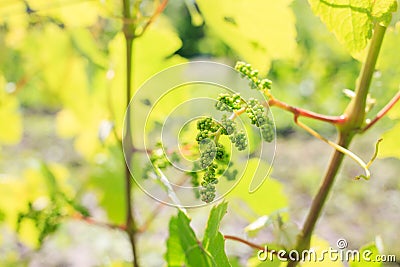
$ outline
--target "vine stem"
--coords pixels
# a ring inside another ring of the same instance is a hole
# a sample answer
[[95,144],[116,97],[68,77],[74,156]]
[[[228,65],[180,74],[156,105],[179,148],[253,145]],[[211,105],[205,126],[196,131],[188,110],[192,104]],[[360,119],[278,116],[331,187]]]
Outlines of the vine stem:
[[400,99],[400,90],[390,101],[390,102],[377,113],[376,117],[369,122],[368,123],[362,130],[362,132],[364,132],[368,130],[371,127],[389,112],[389,111]]
[[[355,134],[360,132],[361,127],[364,123],[366,102],[372,77],[374,72],[376,63],[384,36],[387,28],[377,23],[374,28],[373,36],[369,47],[367,57],[364,63],[361,71],[360,78],[355,91],[355,96],[349,104],[344,113],[346,120],[342,125],[337,125],[339,130],[339,136],[337,144],[347,150]],[[297,238],[295,249],[299,252],[309,249],[311,238],[313,232],[317,221],[320,216],[325,203],[333,185],[336,176],[345,156],[342,152],[335,150],[331,159],[327,170],[317,193],[313,200],[309,211],[302,229]],[[299,263],[295,261],[289,261],[286,267],[294,267]]]
[[[133,267],[139,267],[138,252],[137,253],[136,239],[137,229],[133,209],[134,208],[132,196],[132,179],[128,165],[131,163],[132,153],[127,153],[125,168],[125,200],[126,216],[125,220],[126,228],[125,230],[128,236],[131,245],[133,260]],[[136,31],[135,23],[124,22],[123,31],[125,39],[126,47],[125,53],[126,59],[126,102],[125,107],[128,108],[131,97],[131,93],[133,81],[132,75],[133,69],[133,48],[135,37],[135,29]],[[131,123],[130,113],[129,110],[126,114],[126,121],[125,140],[127,147],[132,147],[131,131],[130,127]],[[130,20],[132,19],[130,0],[123,0],[123,15],[125,19]]]
[[265,102],[265,106],[270,107],[274,106],[287,111],[293,113],[295,117],[307,117],[313,119],[330,123],[334,125],[339,125],[344,123],[348,120],[346,115],[334,116],[329,116],[317,113],[297,107],[292,106],[273,97],[271,96],[273,95],[268,95],[269,100],[267,101],[268,105]]
[[105,222],[101,222],[91,217],[83,216],[82,214],[78,213],[72,216],[73,219],[79,220],[87,223],[90,224],[106,228],[111,229],[121,230],[124,231],[126,230],[126,226],[124,225],[118,225]]
[[[165,8],[169,0],[164,0],[159,4],[151,17],[146,22],[140,33],[136,33],[138,21],[137,21],[141,14],[139,9],[142,1],[140,0],[135,1],[132,7],[130,0],[122,0],[123,6],[123,33],[125,38],[126,48],[126,101],[125,108],[127,109],[130,102],[133,85],[133,59],[134,41],[144,33],[149,26],[162,12]],[[133,200],[132,193],[132,179],[129,168],[133,154],[139,151],[133,150],[126,154],[125,174],[126,218],[125,217],[126,226],[125,230],[129,237],[132,250],[133,262],[133,267],[139,267],[139,263],[136,237],[139,232],[135,221]],[[133,141],[131,137],[131,118],[129,110],[126,114],[124,139],[124,143],[128,147],[133,147]]]
[[150,25],[150,24],[154,22],[154,21],[157,17],[158,16],[163,12],[166,7],[168,3],[168,0],[163,0],[157,7],[155,11],[152,15],[147,21],[140,32],[135,34],[135,37],[140,37],[146,30]]
[[341,129],[343,131],[359,131],[365,123],[366,106],[369,89],[374,71],[384,36],[386,31],[386,27],[377,23],[375,24],[373,36],[371,41],[366,59],[362,67],[361,74],[355,92],[355,97],[351,101],[346,109],[344,113],[348,118],[348,119]]
[[[231,240],[239,242],[244,244],[255,249],[259,249],[258,250],[273,254],[278,254],[278,251],[274,250],[268,251],[270,250],[266,250],[266,247],[262,247],[262,246],[246,240],[242,238],[236,236],[230,235],[224,235],[224,239],[227,240]],[[281,254],[280,256],[282,256]]]
[[260,250],[264,250],[264,246],[263,248],[262,246],[251,242],[236,236],[228,235],[224,235],[224,239],[227,239],[240,242],[241,243],[245,244],[252,248]]
[[[298,237],[295,249],[299,252],[302,252],[310,247],[311,236],[314,230],[317,221],[321,213],[323,207],[334,182],[336,176],[343,160],[344,154],[337,150],[335,150],[332,157],[328,168],[325,175],[322,183],[319,189],[317,194],[314,198],[301,232]],[[337,144],[344,148],[348,147],[353,137],[349,135],[344,135],[340,134]],[[290,267],[295,267],[297,264],[297,262],[289,262],[287,266]]]

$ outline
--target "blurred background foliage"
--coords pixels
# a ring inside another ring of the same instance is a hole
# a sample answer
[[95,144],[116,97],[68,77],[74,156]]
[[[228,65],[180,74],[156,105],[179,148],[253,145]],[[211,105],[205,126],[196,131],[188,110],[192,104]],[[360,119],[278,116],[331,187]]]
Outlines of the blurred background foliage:
[[[124,160],[117,141],[121,136],[124,111],[125,48],[122,31],[121,1],[0,0],[0,266],[124,266],[131,260],[127,237],[118,231],[79,220],[87,215],[103,223],[123,224],[125,214],[123,168]],[[273,82],[273,95],[285,102],[321,113],[339,115],[350,100],[341,91],[346,88],[353,90],[361,64],[350,55],[312,12],[305,0],[265,1],[215,1],[211,6],[206,0],[190,1],[171,1],[164,12],[134,44],[134,90],[154,74],[172,65],[193,60],[213,60],[233,66],[238,59],[251,63]],[[301,222],[328,159],[330,148],[293,127],[292,115],[273,109],[278,134],[278,147],[273,176],[258,194],[251,196],[240,185],[230,196],[229,212],[222,225],[223,232],[236,232],[261,216],[280,211],[286,221],[289,213],[295,223]],[[360,247],[380,234],[387,243],[386,251],[399,254],[398,231],[400,194],[399,159],[379,159],[373,167],[373,179],[369,182],[349,180],[361,171],[351,162],[347,162],[334,193],[340,196],[332,198],[317,233],[333,244],[338,237],[347,235],[352,247]],[[144,266],[162,266],[164,249],[163,243],[168,233],[167,219],[175,212],[171,207],[162,208],[139,190],[134,190],[137,221],[147,229],[140,236],[140,252]],[[375,114],[399,89],[400,63],[400,25],[393,23],[386,36],[370,93],[378,101],[370,113]],[[353,146],[356,152],[367,158],[372,154],[375,140],[385,134],[380,157],[400,157],[399,122],[400,110],[398,106],[370,132]],[[201,233],[209,208],[191,211],[192,223]],[[228,243],[228,251],[241,257],[238,262],[246,261],[253,253],[250,249]],[[306,121],[324,135],[333,138],[335,129],[314,121]],[[149,16],[155,8],[153,1],[142,1],[141,10],[144,16]],[[262,244],[275,233],[268,228],[254,240]],[[146,222],[155,209],[160,212],[151,224]],[[258,266],[252,258],[247,265]],[[287,231],[297,228],[290,224]],[[397,22],[398,13],[392,21]]]

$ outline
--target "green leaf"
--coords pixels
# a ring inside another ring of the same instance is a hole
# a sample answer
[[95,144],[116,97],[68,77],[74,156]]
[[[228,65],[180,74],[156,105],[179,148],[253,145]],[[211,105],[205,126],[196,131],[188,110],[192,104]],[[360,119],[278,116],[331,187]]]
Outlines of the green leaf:
[[380,0],[376,1],[362,0],[308,0],[314,13],[320,17],[330,31],[334,33],[338,40],[352,53],[359,52],[365,48],[372,35],[373,23],[376,22],[380,22],[386,24],[390,23],[391,13],[397,9],[397,2],[394,0]]
[[30,7],[38,13],[39,15],[52,17],[54,20],[59,21],[66,25],[68,27],[85,27],[93,25],[97,21],[100,14],[101,9],[101,5],[96,1],[85,1],[77,2],[73,4],[67,5],[61,0],[55,0],[51,2],[50,8],[45,5],[49,5],[47,1],[41,0],[30,0],[29,3]]
[[220,222],[225,214],[227,210],[227,202],[224,202],[219,205],[212,208],[208,221],[203,241],[203,246],[213,257],[213,262],[218,266],[230,266],[229,260],[226,255],[224,246],[225,242],[223,235],[219,232]]
[[250,63],[264,74],[268,70],[271,60],[276,59],[291,57],[296,47],[296,41],[295,18],[289,6],[292,0],[276,1],[254,0],[250,3],[245,0],[238,0],[234,1],[226,0],[217,0],[213,1],[212,6],[207,0],[196,0],[198,5],[207,25],[215,35],[225,42],[229,46],[244,60]]
[[185,255],[180,242],[179,233],[180,229],[178,228],[177,217],[172,217],[169,224],[169,237],[167,241],[167,250],[165,256],[166,261],[168,266],[170,267],[174,267],[183,266],[185,262]]
[[351,260],[349,266],[352,267],[378,267],[383,266],[382,262],[376,261],[374,260],[379,253],[379,251],[374,241],[370,243],[363,246],[359,249],[360,260]]
[[[169,266],[182,266],[182,257],[178,254],[183,252],[185,262],[185,266],[194,266],[192,267],[201,266],[210,266],[208,262],[209,253],[201,247],[200,243],[190,225],[190,220],[182,210],[179,210],[177,216],[171,218],[170,223],[170,237],[167,243],[167,249],[166,258]],[[179,240],[180,247],[179,249],[178,242],[178,238]]]
[[372,1],[372,10],[371,14],[377,21],[382,23],[386,26],[388,26],[390,22],[392,17],[391,13],[396,11],[397,9],[397,1],[395,0],[375,0],[377,1]]
[[105,68],[108,63],[104,53],[100,50],[93,36],[89,30],[84,28],[75,28],[70,31],[70,37],[76,50],[85,57],[92,61],[94,63],[100,66]]

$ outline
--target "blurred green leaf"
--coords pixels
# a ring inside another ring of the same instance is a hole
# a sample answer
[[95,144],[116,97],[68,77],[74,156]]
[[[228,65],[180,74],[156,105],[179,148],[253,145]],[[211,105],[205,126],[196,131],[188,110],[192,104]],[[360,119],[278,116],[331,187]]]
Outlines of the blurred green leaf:
[[399,139],[400,133],[400,123],[397,123],[395,126],[388,131],[382,135],[383,140],[380,146],[379,151],[378,153],[379,157],[395,157],[400,158],[400,137]]
[[[208,1],[202,0],[196,1],[205,20],[206,24],[216,36],[220,38],[236,52],[242,59],[251,64],[265,74],[268,69],[272,60],[291,57],[296,48],[296,33],[294,16],[290,8],[291,0],[275,1],[253,0],[250,5],[247,0],[238,0],[234,1],[224,0],[215,0],[211,6]],[[274,27],[269,27],[266,25],[274,25]]]
[[253,193],[249,193],[249,184],[254,175],[254,171],[258,168],[268,170],[269,166],[264,162],[258,162],[258,159],[249,159],[245,172],[238,183],[226,197],[228,201],[232,200],[231,205],[234,209],[243,209],[243,207],[247,207],[257,215],[256,217],[264,215],[268,215],[277,210],[287,207],[288,203],[287,197],[283,192],[283,185],[278,181],[269,177],[264,182],[260,188]]
[[[330,258],[325,251],[329,251],[331,247],[329,243],[325,240],[321,238],[314,235],[311,239],[310,250],[311,250],[315,251],[316,259],[317,257],[318,261],[314,260],[313,256],[310,256],[311,260],[312,261],[306,261],[300,266],[305,267],[344,267],[343,263],[341,261],[333,259]],[[319,259],[324,259],[322,260]]]
[[30,3],[29,4],[31,9],[35,10],[38,14],[42,16],[46,16],[56,20],[60,21],[68,27],[85,27],[93,25],[98,18],[100,14],[101,6],[98,1],[78,1],[71,4],[66,5],[64,1],[60,0],[53,0],[50,5],[49,2],[45,0],[31,0],[26,2]]
[[376,257],[380,254],[378,249],[376,246],[375,241],[370,243],[363,246],[359,249],[360,260],[351,260],[349,264],[350,267],[379,267],[383,266],[383,262],[375,261]]
[[244,231],[250,236],[255,236],[259,231],[260,230],[266,226],[271,224],[272,223],[272,219],[268,216],[264,215],[252,222],[244,228]]
[[106,68],[108,62],[105,54],[100,51],[98,45],[95,41],[92,33],[88,29],[82,28],[77,28],[70,31],[71,39],[76,49],[85,57],[100,67]]
[[19,142],[22,136],[22,120],[21,116],[19,112],[19,101],[14,95],[8,94],[7,90],[7,86],[11,86],[13,87],[16,85],[7,85],[5,79],[0,73],[0,89],[0,125],[7,125],[7,127],[0,130],[0,144],[6,144],[10,145],[15,144]]
[[[173,53],[181,47],[181,41],[175,31],[170,25],[168,19],[162,17],[157,19],[158,23],[152,24],[140,38],[135,39],[133,53],[133,82],[132,91],[137,90],[147,79],[168,67],[184,62],[187,60]],[[125,105],[126,101],[125,82],[126,73],[125,66],[125,43],[123,33],[118,33],[109,44],[110,53],[109,57],[110,73],[113,73],[112,77],[109,82],[109,89],[111,93],[110,97],[110,101],[115,121],[115,126],[118,133],[122,132],[123,119],[126,111]],[[169,108],[175,106],[168,103]],[[162,115],[157,112],[156,115]]]
[[123,160],[119,146],[111,146],[109,153],[105,153],[98,156],[103,158],[101,164],[92,165],[92,172],[87,183],[87,188],[94,191],[98,197],[101,207],[104,208],[110,221],[116,224],[123,224],[125,221],[125,181],[124,166],[125,162]]

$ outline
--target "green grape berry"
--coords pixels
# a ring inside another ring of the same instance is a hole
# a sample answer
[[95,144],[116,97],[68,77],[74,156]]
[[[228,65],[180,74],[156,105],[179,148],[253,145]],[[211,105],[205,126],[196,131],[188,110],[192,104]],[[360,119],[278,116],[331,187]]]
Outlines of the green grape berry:
[[218,123],[214,121],[211,117],[206,117],[206,118],[198,120],[197,124],[197,128],[199,131],[203,131],[207,130],[212,132],[216,132],[217,131],[219,127],[218,128]]
[[268,79],[262,79],[262,81],[261,79],[257,85],[260,90],[269,89],[273,88],[272,87],[272,81]]
[[232,120],[230,119],[224,114],[221,120],[222,129],[221,133],[225,135],[229,135],[233,134],[236,128],[236,123]]
[[217,153],[217,149],[214,143],[214,142],[209,139],[205,140],[200,145],[201,154],[200,157],[200,167],[203,169],[207,167],[212,163],[215,158]]
[[241,61],[238,61],[236,64],[235,69],[240,72],[243,76],[247,77],[251,77],[251,73],[253,69],[252,69],[251,65]]
[[216,190],[214,185],[218,183],[218,179],[216,177],[216,171],[217,165],[215,164],[211,164],[211,165],[207,167],[204,173],[203,179],[202,184],[201,182],[202,187],[200,191],[201,200],[207,203],[209,203],[214,200]]
[[203,141],[212,137],[212,132],[208,130],[203,130],[205,131],[201,131],[197,134],[196,139],[198,142],[199,143]]
[[251,123],[257,126],[258,127],[265,124],[268,120],[264,106],[259,103],[259,101],[251,97],[247,103],[247,105],[246,112],[251,121]]
[[222,93],[218,96],[217,101],[218,101],[215,105],[216,109],[222,111],[227,111],[231,112],[231,111],[240,109],[241,107],[241,99],[240,94],[235,94],[231,95],[228,93]]
[[262,125],[260,128],[262,137],[264,141],[268,142],[272,142],[275,136],[274,126],[272,120],[268,118],[266,119],[268,119],[266,124]]
[[248,144],[246,136],[244,132],[242,131],[238,132],[235,132],[230,138],[232,142],[239,151],[245,150],[247,148],[247,144]]
[[216,195],[215,193],[216,191],[215,187],[213,184],[209,183],[210,184],[205,185],[200,191],[201,200],[204,202],[209,203],[213,201]]
[[208,118],[201,119],[197,121],[197,129],[201,131],[208,130],[212,129],[213,121],[211,117],[206,117]]
[[272,87],[272,82],[268,79],[259,79],[258,74],[259,76],[259,74],[258,70],[252,68],[252,66],[243,62],[237,62],[235,69],[241,73],[242,77],[246,77],[251,81],[250,84],[251,89],[259,89],[257,90],[271,89]]
[[219,183],[218,182],[218,179],[216,177],[216,170],[217,166],[214,164],[213,164],[209,166],[204,173],[203,179],[202,186],[204,186],[210,183],[215,184]]

